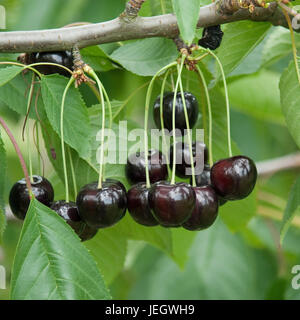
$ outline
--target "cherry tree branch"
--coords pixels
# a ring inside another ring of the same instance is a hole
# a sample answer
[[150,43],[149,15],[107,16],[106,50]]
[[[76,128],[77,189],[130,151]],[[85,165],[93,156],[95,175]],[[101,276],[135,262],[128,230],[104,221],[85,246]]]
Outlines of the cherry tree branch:
[[[124,14],[113,20],[101,23],[66,28],[32,31],[0,32],[0,52],[12,53],[23,52],[48,51],[63,50],[70,49],[76,45],[81,48],[94,45],[136,39],[140,39],[154,37],[162,37],[173,38],[179,35],[179,31],[176,16],[172,14],[150,17],[137,17],[133,20],[124,18]],[[247,9],[242,9],[229,5],[234,1],[230,0],[221,0],[200,8],[198,27],[203,27],[243,20],[250,20],[259,22],[266,21],[276,26],[288,27],[284,15],[275,2],[271,3],[268,8],[255,7],[251,10]],[[228,4],[225,7],[224,3]]]
[[277,158],[260,162],[257,163],[257,168],[259,176],[264,177],[264,176],[268,176],[280,171],[291,169],[295,169],[300,168],[300,152],[296,153]]

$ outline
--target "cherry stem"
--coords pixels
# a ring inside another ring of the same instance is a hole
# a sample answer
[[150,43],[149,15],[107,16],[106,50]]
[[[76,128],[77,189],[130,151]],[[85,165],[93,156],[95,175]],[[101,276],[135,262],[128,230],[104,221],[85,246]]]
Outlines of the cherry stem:
[[103,86],[97,75],[93,69],[89,68],[88,72],[90,76],[92,76],[95,80],[97,84],[101,99],[102,113],[102,122],[101,127],[102,125],[101,134],[101,142],[100,159],[99,176],[98,185],[98,189],[102,189],[103,173],[104,152],[105,146],[104,147],[105,130],[105,105],[103,93]]
[[67,146],[67,150],[68,152],[70,165],[72,178],[73,182],[74,194],[74,199],[76,199],[77,193],[77,185],[75,172],[73,162],[71,151],[69,146]]
[[292,26],[291,20],[285,8],[281,6],[283,5],[279,2],[279,4],[282,8],[282,10],[284,14],[288,24],[290,32],[292,44],[293,55],[295,66],[296,71],[299,84],[300,84],[300,73],[297,56],[297,50],[294,33]]
[[192,186],[196,188],[195,170],[194,164],[194,160],[192,146],[192,141],[190,131],[190,127],[187,109],[186,102],[184,94],[183,86],[181,76],[179,79],[179,83],[181,95],[183,103],[185,118],[187,130],[187,134],[189,149],[191,164],[192,182]]
[[177,62],[173,62],[164,67],[155,74],[151,80],[147,90],[145,106],[144,130],[144,143],[145,163],[146,184],[147,189],[151,186],[149,174],[148,151],[149,153],[148,144],[148,124],[149,112],[151,96],[153,88],[154,83],[157,77],[163,72],[167,70],[172,67],[177,65]]
[[66,201],[68,204],[69,200],[69,189],[68,178],[66,160],[65,150],[64,141],[64,109],[66,96],[68,91],[72,84],[75,80],[73,77],[71,77],[66,87],[65,88],[62,99],[61,108],[60,122],[61,138],[61,147],[62,155],[63,167],[65,184],[66,194]]
[[[27,148],[29,165],[30,179],[31,183],[33,183],[33,175],[32,164],[32,160],[30,142],[30,132],[29,123],[27,126]],[[33,94],[34,88],[34,84],[35,74],[33,73],[30,89],[28,97],[27,106],[27,115],[29,115]]]
[[211,100],[210,99],[209,92],[205,78],[203,74],[203,73],[198,65],[196,65],[196,68],[199,75],[201,79],[205,92],[207,103],[209,119],[209,143],[208,141],[209,157],[210,167],[212,167],[213,163],[212,141],[212,128],[213,124],[212,117]]
[[168,152],[168,148],[166,140],[165,130],[164,125],[163,108],[163,104],[164,94],[166,82],[170,72],[170,69],[169,69],[164,76],[161,88],[160,99],[160,118],[162,134],[163,145],[164,145],[166,151],[165,154],[167,165],[168,174],[169,178],[171,176],[171,172],[169,159]]
[[232,154],[231,136],[231,132],[230,115],[230,108],[228,92],[227,84],[224,70],[221,62],[219,59],[212,51],[208,50],[207,51],[208,53],[214,57],[218,64],[220,69],[223,81],[225,94],[226,110],[227,116],[226,114],[227,120],[227,131],[228,147],[229,157],[232,157],[233,152]]
[[29,192],[29,196],[30,198],[34,197],[32,190],[31,184],[28,172],[25,162],[19,147],[11,131],[10,130],[2,117],[0,117],[0,123],[4,129],[11,141],[14,147],[20,162],[24,175],[26,182],[27,188]]
[[176,104],[177,94],[182,72],[184,63],[186,56],[183,55],[182,58],[179,68],[177,65],[178,71],[178,75],[176,83],[174,90],[173,107],[172,117],[172,121],[173,129],[172,127],[173,139],[173,162],[172,173],[171,184],[175,184],[176,170],[176,130],[175,126],[176,116]]

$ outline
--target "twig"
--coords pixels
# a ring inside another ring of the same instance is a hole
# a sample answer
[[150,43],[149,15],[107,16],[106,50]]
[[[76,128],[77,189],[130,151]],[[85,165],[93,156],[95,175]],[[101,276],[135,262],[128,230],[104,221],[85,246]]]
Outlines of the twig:
[[293,169],[300,168],[300,152],[273,159],[260,162],[257,163],[257,168],[259,176],[268,176],[280,171],[289,169]]
[[120,17],[128,22],[132,21],[133,20],[137,17],[140,10],[143,4],[146,0],[131,0],[126,3],[126,7],[124,12],[122,13]]
[[[113,20],[101,23],[66,28],[32,31],[1,32],[0,41],[0,52],[30,52],[45,51],[70,50],[76,45],[81,48],[93,45],[136,39],[141,39],[153,37],[160,37],[175,38],[179,33],[178,25],[175,14],[164,15],[151,17],[140,17],[131,23],[127,23],[120,17]],[[228,0],[222,0],[200,8],[198,27],[204,27],[244,20],[261,21],[268,21],[275,25],[288,26],[282,11],[277,8],[277,3],[271,3],[268,8],[254,8],[253,13],[246,9],[241,9],[230,15],[221,12],[217,5],[222,1],[230,1]]]

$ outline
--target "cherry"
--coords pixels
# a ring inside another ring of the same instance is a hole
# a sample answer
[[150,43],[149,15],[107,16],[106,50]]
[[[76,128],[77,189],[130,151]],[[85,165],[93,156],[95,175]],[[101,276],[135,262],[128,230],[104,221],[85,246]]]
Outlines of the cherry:
[[64,200],[53,202],[50,208],[54,211],[66,221],[75,232],[81,239],[83,241],[89,240],[90,239],[94,236],[95,236],[98,230],[87,226],[85,222],[83,222],[79,215],[77,206],[75,202],[67,202]]
[[[172,132],[173,128],[172,121],[174,93],[173,92],[164,94],[163,103],[163,112],[164,128]],[[190,128],[191,130],[196,123],[198,116],[198,103],[196,97],[192,94],[188,92],[184,92],[184,98],[185,98]],[[175,128],[180,130],[183,135],[186,128],[187,130],[184,109],[183,101],[181,93],[177,93],[176,99],[175,112]],[[160,109],[160,98],[159,96],[155,102],[153,111],[154,119],[155,123],[158,128],[161,128]]]
[[219,24],[215,26],[211,26],[203,29],[202,37],[198,42],[199,45],[205,48],[207,48],[211,50],[214,50],[218,48],[221,44],[223,36],[223,33]]
[[[40,52],[32,53],[30,54],[29,59],[30,63],[39,63],[43,62],[54,63],[64,66],[70,69],[71,71],[73,68],[73,56],[71,51],[59,51],[57,52]],[[69,72],[68,72],[62,68],[56,66],[46,65],[40,65],[34,67],[41,73],[45,75],[48,75],[57,73],[64,76],[70,76]]]
[[114,181],[103,181],[101,189],[98,189],[98,183],[96,182],[85,185],[78,194],[76,202],[78,208],[79,214],[83,221],[93,228],[105,228],[113,225],[123,218],[126,212],[127,202],[126,193],[124,192],[125,186],[122,187]]
[[167,227],[179,227],[190,217],[195,206],[195,193],[192,187],[188,184],[181,182],[182,183],[171,184],[165,181],[161,181],[156,183],[150,188],[148,197],[150,206],[152,213],[156,219],[162,226]]
[[[204,169],[200,174],[195,176],[196,181],[196,185],[200,187],[203,186],[211,185],[211,181],[210,174],[211,176],[210,170],[210,166],[207,164],[205,164]],[[190,183],[192,183],[192,179],[191,177]]]
[[211,180],[213,188],[216,190],[217,194],[224,198],[226,200],[235,200],[242,199],[248,196],[252,191],[255,185],[257,177],[257,170],[254,162],[250,158],[243,156],[235,156],[230,158],[221,160],[214,164],[211,170]]
[[[145,163],[145,159],[144,152],[137,152],[136,154],[132,154],[128,157],[127,164],[125,169],[127,178],[131,184],[135,184],[141,182],[145,182],[146,180]],[[157,150],[149,150],[148,157],[150,182],[154,183],[158,181],[167,179],[168,175],[166,160],[162,153]]]
[[[179,177],[184,178],[191,176],[191,163],[189,146],[187,143],[177,142],[176,145],[176,173]],[[192,151],[195,169],[195,173],[201,172],[203,170],[203,166],[208,160],[208,151],[205,144],[197,141],[192,144]],[[173,162],[173,144],[170,149],[170,164],[172,168]]]
[[185,229],[193,231],[205,229],[211,226],[217,218],[218,212],[219,203],[217,194],[211,186],[204,186],[200,187],[194,187],[193,189],[196,195],[195,207],[190,218],[182,225]]
[[138,223],[142,225],[149,226],[154,226],[158,225],[158,223],[153,216],[150,208],[148,199],[149,189],[147,188],[145,183],[140,183],[135,185],[128,191],[127,196],[128,206],[128,210],[132,218]]
[[[30,203],[30,199],[28,190],[25,179],[22,179],[15,183],[12,188],[9,195],[9,201],[10,207],[14,215],[19,219],[24,220]],[[50,206],[54,198],[54,191],[52,186],[50,182],[45,178],[37,175],[33,175],[32,178],[33,182],[31,182],[32,188],[32,192],[37,200],[47,206]]]

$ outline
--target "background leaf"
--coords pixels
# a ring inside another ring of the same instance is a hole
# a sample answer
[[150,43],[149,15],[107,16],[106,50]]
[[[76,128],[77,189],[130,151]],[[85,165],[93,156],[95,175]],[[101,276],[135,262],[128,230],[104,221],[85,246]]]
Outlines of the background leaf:
[[11,80],[16,76],[22,71],[22,68],[17,66],[9,66],[11,67],[0,68],[0,86],[2,86]]
[[195,37],[196,28],[199,16],[201,0],[192,0],[188,1],[184,0],[172,0],[174,11],[176,15],[180,31],[180,34],[184,41],[190,45]]
[[241,21],[228,24],[223,29],[224,35],[221,47],[217,51],[217,55],[222,63],[226,75],[229,75],[265,37],[271,25],[267,22],[263,23],[258,23],[250,21]]
[[[84,158],[89,158],[91,150],[88,142],[91,137],[91,129],[89,121],[87,109],[78,90],[73,85],[69,90],[65,101],[64,120],[64,138],[67,144],[68,144],[73,148]],[[49,76],[46,76],[41,79],[41,84],[43,100],[45,104],[45,108],[49,121],[56,133],[60,136],[60,117],[61,103],[64,90],[68,80],[64,77],[57,75],[53,75]]]
[[104,284],[98,269],[95,263],[74,232],[57,214],[34,199],[30,205],[25,221],[19,242],[13,269],[11,298],[17,300],[25,300],[30,299],[37,300],[71,300],[80,299],[84,300],[97,299],[109,299],[110,296]]
[[289,228],[294,217],[299,211],[300,203],[300,178],[298,178],[296,182],[292,188],[290,192],[289,198],[287,203],[286,210],[285,208],[283,219],[281,225],[281,230],[280,234],[281,238],[281,242],[282,242],[287,232],[288,228]]
[[173,61],[177,58],[178,54],[176,47],[172,40],[163,38],[148,38],[150,39],[145,39],[134,42],[127,43],[116,50],[111,54],[111,58],[121,64],[125,68],[131,72],[143,76],[152,76],[163,67]]
[[298,147],[300,147],[300,121],[299,123],[300,115],[299,105],[300,101],[300,88],[296,74],[295,65],[293,61],[291,61],[288,67],[284,72],[281,77],[280,84],[280,93],[282,110],[289,130]]

